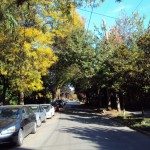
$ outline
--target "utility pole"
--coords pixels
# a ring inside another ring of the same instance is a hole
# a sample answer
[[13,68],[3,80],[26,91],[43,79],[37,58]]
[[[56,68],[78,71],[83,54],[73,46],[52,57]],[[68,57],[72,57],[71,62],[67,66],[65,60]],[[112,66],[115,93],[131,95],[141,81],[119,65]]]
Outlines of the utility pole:
[[101,28],[104,33],[106,40],[108,40],[108,36],[107,27],[106,21],[103,19],[102,18],[102,23]]

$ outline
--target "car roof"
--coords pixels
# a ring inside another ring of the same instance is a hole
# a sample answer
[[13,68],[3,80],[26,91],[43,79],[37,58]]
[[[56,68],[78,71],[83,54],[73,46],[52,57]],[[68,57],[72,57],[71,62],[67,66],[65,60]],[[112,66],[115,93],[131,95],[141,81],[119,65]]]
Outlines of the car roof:
[[24,105],[4,105],[0,106],[0,108],[22,108],[26,106]]
[[24,106],[39,106],[39,104],[27,104]]
[[53,106],[50,104],[41,104],[39,105],[46,106]]

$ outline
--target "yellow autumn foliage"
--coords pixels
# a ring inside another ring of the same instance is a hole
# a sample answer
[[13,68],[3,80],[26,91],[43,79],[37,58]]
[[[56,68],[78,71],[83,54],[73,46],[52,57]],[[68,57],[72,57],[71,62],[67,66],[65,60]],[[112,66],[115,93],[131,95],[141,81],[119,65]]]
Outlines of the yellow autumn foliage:
[[[42,0],[30,0],[31,7],[28,10],[28,4],[26,3],[19,7],[16,6],[12,0],[3,0],[0,4],[4,11],[5,19],[0,25],[0,49],[1,53],[0,58],[0,75],[6,76],[9,80],[10,85],[9,85],[12,89],[20,91],[30,91],[38,90],[42,89],[42,82],[41,77],[47,74],[48,70],[54,63],[58,61],[58,57],[55,54],[52,48],[53,46],[54,40],[57,36],[64,37],[71,33],[74,28],[80,28],[84,26],[84,22],[83,20],[76,11],[74,6],[71,6],[70,12],[69,16],[65,14],[61,9],[57,9],[56,1]],[[8,7],[9,4],[12,7],[10,11],[5,11]],[[33,21],[33,25],[28,25],[28,20]],[[39,10],[37,12],[37,5]],[[9,12],[11,14],[6,14]]]
[[3,41],[6,40],[6,36],[2,33],[0,33],[0,43],[1,43],[5,42]]

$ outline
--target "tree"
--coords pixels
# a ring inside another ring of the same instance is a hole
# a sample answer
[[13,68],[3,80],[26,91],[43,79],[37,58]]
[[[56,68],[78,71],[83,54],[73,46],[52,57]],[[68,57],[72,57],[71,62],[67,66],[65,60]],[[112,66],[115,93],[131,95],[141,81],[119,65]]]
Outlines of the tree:
[[[11,14],[7,14],[2,13],[3,17],[1,21],[0,28],[2,29],[0,33],[1,37],[0,43],[2,55],[0,57],[0,62],[1,66],[0,70],[0,74],[3,87],[2,98],[5,104],[6,89],[11,88],[16,92],[16,91],[21,93],[31,91],[42,89],[42,79],[41,81],[42,76],[46,74],[48,69],[57,59],[52,50],[53,33],[50,33],[49,30],[43,30],[43,25],[38,22],[40,18],[39,13],[32,15],[27,12],[27,5],[25,5],[20,8],[15,8],[18,6],[13,5],[13,3],[10,4],[10,1],[6,1],[6,3],[2,3],[1,7],[1,11],[7,11]],[[32,12],[35,11],[35,8],[32,8]],[[43,19],[42,17],[42,22],[44,22]],[[9,5],[9,7],[6,6]]]
[[[0,57],[1,68],[0,69],[0,73],[3,79],[8,80],[8,81],[7,85],[15,91],[17,91],[24,92],[37,90],[42,89],[42,85],[41,76],[45,75],[47,72],[47,70],[57,59],[52,50],[48,46],[51,41],[50,40],[51,35],[49,33],[45,33],[45,34],[38,30],[34,28],[19,28],[15,40],[12,38],[10,43],[10,37],[9,37],[0,43],[1,45],[1,51],[2,53]],[[5,85],[4,88],[6,88]]]
[[[131,90],[131,86],[134,91],[135,88],[138,89],[137,96],[140,89],[138,88],[142,86],[142,82],[139,82],[138,75],[139,74],[141,69],[139,69],[139,60],[141,60],[143,53],[142,55],[143,52],[139,50],[138,46],[137,41],[140,35],[144,34],[143,23],[143,19],[141,18],[136,14],[134,14],[133,17],[129,18],[129,17],[121,19],[117,22],[116,26],[112,27],[112,28],[108,34],[108,38],[107,39],[104,35],[96,47],[97,55],[96,59],[97,59],[99,65],[99,69],[97,69],[97,74],[88,79],[88,81],[89,82],[84,81],[82,82],[89,83],[90,86],[86,89],[91,98],[93,99],[89,100],[93,103],[95,98],[96,99],[101,96],[100,95],[101,91],[103,91],[107,97],[107,103],[110,107],[111,103],[111,97],[113,97],[116,101],[118,110],[120,110],[120,108],[119,99],[128,95]],[[121,24],[125,24],[125,26],[118,26]],[[79,82],[80,83],[84,84],[85,83]],[[148,64],[148,62],[144,63]],[[144,66],[140,67],[143,68]]]
[[55,43],[54,44],[57,56],[59,57],[59,61],[50,69],[51,81],[53,89],[56,89],[51,91],[56,91],[57,88],[59,88],[65,84],[79,79],[82,78],[90,77],[91,76],[95,73],[95,69],[94,65],[96,65],[95,59],[96,55],[95,51],[94,50],[94,36],[93,36],[89,33],[87,33],[84,29],[80,28],[74,28],[74,30],[64,38],[59,38],[55,39]]
[[[149,67],[149,61],[143,61],[144,59],[144,55],[146,55],[142,52],[147,51],[148,47],[148,43],[146,41],[149,39],[144,37],[145,33],[143,26],[143,18],[139,17],[139,15],[137,14],[133,14],[133,17],[129,18],[129,17],[118,20],[116,26],[110,30],[110,32],[107,39],[105,37],[101,40],[99,48],[99,59],[101,63],[99,71],[96,76],[97,77],[98,75],[98,80],[100,81],[98,85],[99,87],[107,89],[108,104],[110,104],[110,99],[111,93],[116,94],[116,101],[119,98],[131,95],[133,100],[134,95],[136,95],[137,100],[138,99],[143,96],[139,93],[143,93],[142,88],[145,84],[144,80],[148,81],[146,78],[147,75],[143,72],[144,67],[147,71],[148,70],[146,66],[148,65]],[[141,52],[142,47],[144,47],[145,48]],[[120,26],[121,23],[124,26]],[[143,43],[147,43],[147,46],[145,44]],[[139,39],[140,36],[140,41]],[[132,94],[131,92],[132,89]]]
[[70,5],[69,14],[64,14],[64,10],[60,6],[61,1],[59,4],[55,1],[37,1],[33,0],[29,2],[30,1],[16,1],[18,5],[15,5],[14,1],[5,0],[5,3],[1,1],[1,9],[0,13],[1,18],[0,22],[1,36],[0,42],[1,46],[3,52],[0,59],[1,66],[0,71],[1,79],[3,87],[2,98],[5,102],[6,89],[11,88],[16,92],[17,91],[21,93],[30,91],[41,90],[43,86],[42,76],[48,74],[47,69],[51,67],[53,63],[55,63],[57,59],[52,49],[53,47],[53,43],[55,38],[62,37],[62,38],[71,32],[72,28],[76,27],[80,27],[84,25],[83,21],[75,11],[75,7],[72,5]]

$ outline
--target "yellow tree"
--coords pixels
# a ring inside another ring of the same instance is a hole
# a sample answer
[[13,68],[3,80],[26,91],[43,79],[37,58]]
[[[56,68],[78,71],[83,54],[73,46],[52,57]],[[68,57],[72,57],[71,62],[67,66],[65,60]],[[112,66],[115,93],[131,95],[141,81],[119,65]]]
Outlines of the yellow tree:
[[0,72],[1,76],[6,82],[6,78],[9,82],[6,83],[15,91],[24,92],[38,90],[42,89],[42,82],[41,77],[46,74],[48,70],[57,59],[57,58],[51,48],[49,47],[51,36],[49,33],[43,33],[40,31],[36,29],[31,27],[32,28],[18,28],[18,34],[16,34],[16,39],[10,40],[10,38],[5,37],[5,39],[1,41],[1,53],[2,51],[0,58],[1,65]]
[[56,1],[38,0],[31,0],[29,5],[28,2],[18,5],[14,4],[15,0],[6,0],[0,3],[0,49],[1,53],[0,58],[0,80],[3,88],[2,93],[2,98],[4,102],[7,88],[11,88],[11,90],[21,93],[24,93],[30,91],[34,91],[39,90],[43,88],[41,77],[47,74],[48,70],[57,60],[57,58],[54,53],[52,49],[54,46],[54,40],[57,38],[64,38],[67,34],[71,33],[74,28],[79,28],[84,26],[84,21],[80,17],[75,10],[75,8],[71,3],[69,14],[64,14],[64,9],[58,6]]
[[[35,26],[29,24],[35,19],[39,17],[30,13],[28,13],[26,17],[25,14],[22,14],[21,8],[17,10],[12,11],[12,8],[17,8],[11,4],[9,8],[5,7],[11,2],[6,0],[7,5],[3,4],[3,10],[1,7],[1,12],[10,10],[8,15],[1,13],[2,18],[0,26],[1,30],[0,35],[0,49],[1,53],[0,58],[0,77],[3,88],[2,93],[2,98],[5,102],[6,91],[8,87],[20,93],[23,93],[29,91],[39,90],[43,88],[42,83],[41,77],[46,74],[48,70],[57,59],[51,48],[52,40],[52,36],[51,32],[43,31],[39,24],[35,22],[34,23]],[[26,10],[27,5],[22,6],[22,10]],[[33,12],[36,9],[32,9]]]

